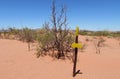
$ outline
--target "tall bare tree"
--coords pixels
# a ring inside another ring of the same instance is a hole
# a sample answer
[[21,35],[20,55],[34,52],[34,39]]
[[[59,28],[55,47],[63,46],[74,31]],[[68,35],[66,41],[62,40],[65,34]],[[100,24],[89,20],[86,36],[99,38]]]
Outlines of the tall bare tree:
[[64,52],[65,48],[64,44],[65,40],[66,42],[68,41],[64,39],[66,39],[67,35],[68,37],[69,29],[67,27],[67,20],[66,11],[66,7],[64,6],[63,5],[60,11],[60,12],[59,16],[56,12],[56,10],[55,1],[53,0],[52,7],[52,20],[51,18],[52,25],[53,33],[55,37],[55,47],[56,47],[58,52],[57,55],[58,59],[63,56],[64,56]]
[[[44,27],[47,28],[43,30],[48,30],[44,33],[45,35],[44,36],[40,35],[42,36],[39,41],[42,40],[40,45],[40,49],[42,49],[38,51],[44,51],[45,49],[45,52],[47,48],[48,50],[48,51],[52,49],[54,50],[52,55],[54,55],[57,59],[58,57],[58,59],[67,57],[69,51],[70,53],[71,49],[72,51],[71,44],[73,41],[72,34],[70,34],[70,31],[67,27],[67,20],[66,11],[66,7],[64,6],[61,7],[60,12],[55,11],[57,10],[55,5],[55,1],[53,0],[52,4],[51,13],[52,13],[51,17],[51,21],[50,23],[52,27],[50,28],[49,24],[44,24]],[[39,55],[42,53],[36,53]],[[55,50],[57,53],[54,53]],[[44,47],[41,47],[42,46]]]

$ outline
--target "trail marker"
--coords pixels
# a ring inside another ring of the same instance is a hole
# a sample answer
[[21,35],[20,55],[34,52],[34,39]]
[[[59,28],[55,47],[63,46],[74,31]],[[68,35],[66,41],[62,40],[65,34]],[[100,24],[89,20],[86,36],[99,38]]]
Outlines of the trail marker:
[[76,68],[77,58],[78,48],[82,48],[82,44],[78,44],[78,39],[79,31],[79,27],[76,27],[76,31],[75,35],[76,33],[75,43],[72,43],[71,47],[75,48],[74,59],[73,72],[73,76],[74,78],[76,74],[79,73],[80,70],[79,69],[76,73]]
[[74,48],[82,48],[82,44],[74,43],[73,42],[71,46]]

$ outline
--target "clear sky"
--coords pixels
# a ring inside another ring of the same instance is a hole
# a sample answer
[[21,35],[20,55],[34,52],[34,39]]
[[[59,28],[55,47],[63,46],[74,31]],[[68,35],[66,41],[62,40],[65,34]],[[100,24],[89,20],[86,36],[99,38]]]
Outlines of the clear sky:
[[[73,29],[75,29],[76,25],[80,26],[81,29],[92,30],[111,30],[116,31],[114,30],[120,31],[120,0],[56,0],[56,5],[58,10],[64,3],[67,7],[67,16],[69,25],[67,26]],[[45,22],[50,21],[51,13],[51,8],[52,0],[0,0],[0,28],[14,27],[19,28],[25,27],[36,28],[40,28],[43,24]]]

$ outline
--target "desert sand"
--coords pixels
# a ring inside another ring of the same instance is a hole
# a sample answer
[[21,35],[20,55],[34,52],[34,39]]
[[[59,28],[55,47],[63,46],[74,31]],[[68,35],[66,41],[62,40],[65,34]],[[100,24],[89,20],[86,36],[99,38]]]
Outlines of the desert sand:
[[[119,41],[113,38],[106,38],[104,37],[106,41],[105,42],[105,46],[101,48],[101,52],[100,54],[96,54],[96,52],[94,44],[92,40],[91,41],[92,37],[86,36],[79,36],[79,41],[82,41],[85,45],[86,43],[86,49],[83,51],[79,51],[78,55],[77,70],[81,70],[79,71],[83,73],[82,74],[78,74],[74,77],[72,77],[72,70],[73,64],[71,61],[67,60],[57,60],[47,56],[45,57],[36,58],[35,53],[36,51],[34,50],[28,51],[27,47],[27,43],[24,43],[20,41],[14,40],[4,39],[0,39],[0,79],[120,79],[120,48]],[[86,37],[90,39],[90,41],[85,41]],[[32,44],[33,48],[35,47]]]

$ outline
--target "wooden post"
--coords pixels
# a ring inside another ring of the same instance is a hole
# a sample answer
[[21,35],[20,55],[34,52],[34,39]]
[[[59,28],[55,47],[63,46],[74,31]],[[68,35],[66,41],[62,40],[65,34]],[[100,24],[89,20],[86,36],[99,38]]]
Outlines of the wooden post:
[[78,42],[79,29],[80,28],[76,27],[76,36],[74,44],[73,42],[71,46],[74,48],[75,48],[75,52],[73,56],[74,56],[74,58],[73,63],[74,61],[73,68],[73,77],[75,77],[75,75],[79,73],[80,70],[79,69],[76,73],[76,69],[77,59],[78,48],[82,48],[82,44],[80,43],[79,45]]
[[[78,48],[76,46],[74,55],[74,59],[73,72],[73,76],[74,78],[76,74],[76,70],[77,58]],[[78,43],[78,36],[76,34],[75,43]]]

